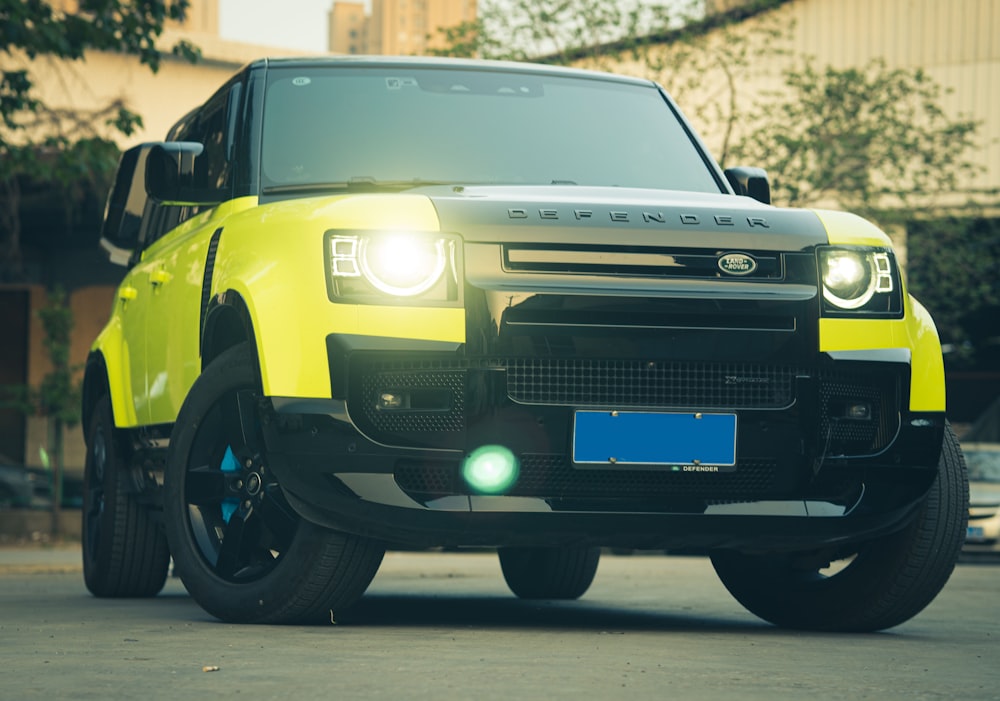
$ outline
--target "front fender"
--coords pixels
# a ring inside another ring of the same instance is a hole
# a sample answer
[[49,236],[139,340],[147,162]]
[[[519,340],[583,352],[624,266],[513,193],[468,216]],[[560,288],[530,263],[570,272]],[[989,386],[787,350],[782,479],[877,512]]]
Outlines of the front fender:
[[[89,412],[92,404],[88,402],[89,398],[98,399],[93,395],[100,383],[105,382],[110,396],[115,425],[120,428],[138,426],[138,420],[134,405],[128,399],[133,396],[132,392],[128,345],[124,341],[118,307],[122,303],[120,299],[116,299],[116,305],[109,322],[94,341],[88,359],[84,382],[84,404],[83,411],[85,432],[89,419]],[[98,373],[105,373],[105,378],[99,377]]]
[[[928,311],[915,299],[907,294],[903,286],[904,318],[895,320],[858,318],[854,319],[820,319],[820,350],[824,352],[882,349],[903,349],[909,351],[911,358],[910,410],[914,412],[944,412],[946,407],[943,359],[937,329]],[[816,211],[827,231],[830,243],[837,245],[862,245],[891,248],[891,241],[887,235],[870,222],[849,213],[825,211]]]
[[382,194],[299,199],[265,205],[233,217],[221,236],[212,283],[213,296],[232,291],[244,300],[254,332],[264,393],[270,396],[290,396],[308,398],[329,397],[331,384],[326,339],[331,333],[459,342],[465,342],[465,318],[463,309],[340,304],[329,301],[323,245],[325,233],[332,229],[357,230],[440,231],[440,223],[431,201],[423,196]]

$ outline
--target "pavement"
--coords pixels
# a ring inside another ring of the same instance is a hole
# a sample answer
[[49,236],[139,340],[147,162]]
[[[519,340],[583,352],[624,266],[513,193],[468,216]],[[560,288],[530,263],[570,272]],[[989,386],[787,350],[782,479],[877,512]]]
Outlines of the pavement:
[[10,575],[33,574],[71,573],[82,571],[82,562],[81,547],[79,543],[39,544],[33,543],[0,546],[0,576]]

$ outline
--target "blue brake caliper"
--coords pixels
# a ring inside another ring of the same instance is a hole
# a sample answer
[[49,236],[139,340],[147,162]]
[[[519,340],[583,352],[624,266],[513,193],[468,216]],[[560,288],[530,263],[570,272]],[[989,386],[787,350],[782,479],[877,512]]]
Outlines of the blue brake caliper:
[[[230,447],[227,446],[226,451],[220,463],[220,470],[224,473],[234,473],[240,471],[240,465]],[[224,498],[221,503],[222,518],[228,523],[232,515],[236,510],[239,503],[239,499],[233,498]]]

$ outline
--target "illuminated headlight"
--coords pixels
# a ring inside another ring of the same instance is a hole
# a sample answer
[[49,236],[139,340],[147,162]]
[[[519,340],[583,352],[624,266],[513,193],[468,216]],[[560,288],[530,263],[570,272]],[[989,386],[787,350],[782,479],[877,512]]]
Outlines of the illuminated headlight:
[[385,232],[345,233],[336,232],[328,237],[328,259],[335,298],[349,297],[361,301],[378,301],[377,297],[416,298],[426,301],[446,301],[457,299],[457,240],[453,237],[434,233],[414,232],[389,233]]
[[819,265],[823,290],[824,310],[830,312],[888,313],[897,314],[901,312],[901,293],[899,287],[899,278],[894,259],[890,250],[858,247],[854,248],[823,248],[819,250]]

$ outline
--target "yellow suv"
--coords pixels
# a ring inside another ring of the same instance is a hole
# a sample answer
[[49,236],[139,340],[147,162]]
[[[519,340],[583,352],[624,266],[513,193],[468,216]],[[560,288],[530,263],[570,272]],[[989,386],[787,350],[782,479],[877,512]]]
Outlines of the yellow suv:
[[895,626],[920,612],[946,584],[966,533],[967,481],[963,459],[946,421],[942,358],[929,314],[907,294],[889,239],[873,225],[848,213],[772,208],[766,173],[756,168],[719,169],[669,96],[649,81],[552,67],[468,61],[328,58],[254,61],[172,128],[164,142],[143,144],[124,153],[107,209],[102,246],[127,268],[109,322],[94,344],[86,370],[83,407],[88,445],[83,574],[95,596],[152,596],[163,586],[169,557],[194,600],[220,620],[264,623],[327,620],[363,595],[387,547],[496,546],[506,582],[520,597],[572,599],[583,595],[596,574],[601,546],[706,554],[729,591],[751,611],[776,625],[821,630],[872,630]]

